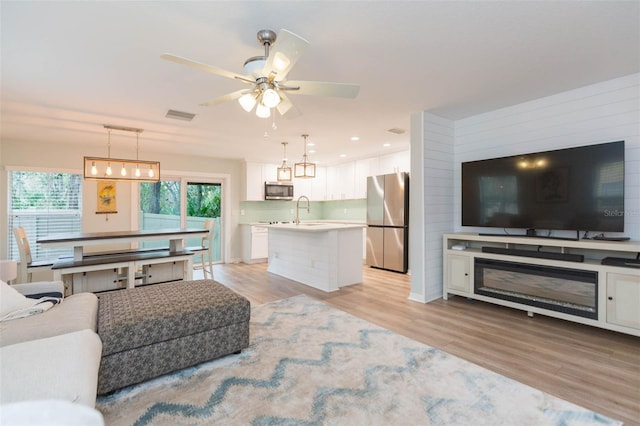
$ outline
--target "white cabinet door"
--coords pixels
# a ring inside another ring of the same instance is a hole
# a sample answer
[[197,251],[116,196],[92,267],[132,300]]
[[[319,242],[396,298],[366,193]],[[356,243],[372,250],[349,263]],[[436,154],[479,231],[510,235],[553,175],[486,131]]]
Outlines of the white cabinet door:
[[326,167],[316,167],[316,177],[310,180],[311,182],[311,200],[316,201],[322,201],[326,200]]
[[280,165],[272,164],[263,164],[262,171],[262,183],[267,182],[276,182],[277,180],[277,169]]
[[267,164],[251,162],[245,162],[245,176],[244,201],[264,201],[264,186],[265,182],[273,182],[277,181],[277,169],[278,165],[272,164]]
[[353,199],[355,196],[355,164],[352,162],[349,163],[327,167],[326,171],[327,175],[327,200],[336,200]]
[[607,290],[607,308],[606,315],[608,323],[639,329],[640,329],[640,274],[629,274],[607,273],[607,282],[606,286]]
[[377,164],[377,159],[366,159],[364,160],[357,160],[355,163],[355,181],[354,198],[358,199],[362,199],[367,197],[367,177],[371,176],[375,176],[375,170],[377,170]]
[[400,152],[394,153],[379,157],[378,174],[385,174],[401,172],[410,172],[410,151],[402,151]]
[[265,228],[259,227],[252,227],[251,250],[251,260],[266,259],[268,256],[268,233]]
[[465,255],[459,255],[449,254],[447,257],[447,288],[449,289],[456,290],[471,294],[470,257]]
[[352,162],[338,166],[338,181],[336,182],[338,186],[338,199],[344,200],[345,199],[351,199],[355,198],[355,164]]
[[259,201],[264,200],[264,181],[262,180],[263,166],[261,163],[255,163],[247,162],[245,165],[245,195],[244,200],[249,201]]
[[311,199],[312,197],[312,182],[315,178],[294,178],[294,199],[299,199],[297,198],[303,195]]

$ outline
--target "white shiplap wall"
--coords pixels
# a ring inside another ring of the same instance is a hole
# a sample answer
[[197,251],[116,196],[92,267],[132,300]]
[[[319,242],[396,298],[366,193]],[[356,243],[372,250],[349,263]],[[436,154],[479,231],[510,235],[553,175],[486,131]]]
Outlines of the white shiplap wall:
[[[625,139],[625,236],[640,240],[640,74],[635,74],[501,109],[455,122],[454,181],[451,189],[454,194],[454,209],[455,231],[479,232],[480,228],[461,227],[461,163],[467,161],[616,141]],[[553,233],[557,235],[564,235],[560,232]]]
[[434,115],[425,113],[423,117],[424,195],[424,230],[425,234],[424,257],[424,276],[425,286],[424,290],[425,302],[442,297],[442,234],[453,231],[454,200],[452,188],[455,183],[454,174],[454,122]]

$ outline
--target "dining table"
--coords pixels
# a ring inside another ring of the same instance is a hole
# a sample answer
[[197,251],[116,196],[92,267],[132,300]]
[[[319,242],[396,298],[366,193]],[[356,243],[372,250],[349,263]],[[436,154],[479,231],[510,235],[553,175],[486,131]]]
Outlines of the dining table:
[[[126,281],[126,288],[133,288],[137,279],[145,284],[177,279],[192,280],[193,252],[185,251],[185,238],[205,238],[210,231],[204,228],[171,228],[167,229],[120,231],[49,235],[38,239],[37,243],[46,248],[73,247],[73,257],[60,257],[52,266],[55,279],[65,282],[65,293],[70,294],[82,291],[100,291],[112,289],[117,283]],[[149,249],[129,249],[87,253],[85,248],[91,246],[106,246],[121,243],[134,243],[161,240],[168,241],[168,247]],[[154,276],[148,272],[152,265],[159,265],[154,271]]]

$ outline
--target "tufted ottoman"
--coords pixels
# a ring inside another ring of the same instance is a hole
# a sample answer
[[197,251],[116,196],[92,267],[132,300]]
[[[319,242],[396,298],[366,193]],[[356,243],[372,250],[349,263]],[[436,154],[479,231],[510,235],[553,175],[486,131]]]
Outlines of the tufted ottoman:
[[106,293],[99,295],[98,320],[98,332],[103,344],[102,356],[98,380],[98,395],[206,361],[240,351],[249,345],[250,304],[248,300],[213,280],[199,280],[151,285]]

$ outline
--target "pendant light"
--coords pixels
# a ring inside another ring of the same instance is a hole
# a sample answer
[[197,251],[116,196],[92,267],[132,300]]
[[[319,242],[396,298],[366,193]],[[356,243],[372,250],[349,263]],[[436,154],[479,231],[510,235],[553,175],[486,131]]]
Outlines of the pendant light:
[[[84,179],[96,179],[140,181],[152,181],[156,182],[160,180],[160,163],[156,161],[144,161],[138,159],[139,153],[139,134],[144,130],[142,129],[108,125],[103,125],[108,133],[108,155],[106,158],[96,157],[84,157]],[[134,160],[111,158],[111,134],[112,130],[132,132],[136,133],[136,159]]]
[[283,160],[281,166],[277,168],[277,181],[286,181],[288,182],[292,180],[292,169],[288,166],[287,162],[286,147],[288,143],[286,142],[282,142],[283,148]]
[[297,178],[315,178],[316,172],[316,164],[308,161],[307,149],[307,140],[308,134],[303,134],[302,136],[304,139],[304,148],[303,161],[294,164],[294,176]]

